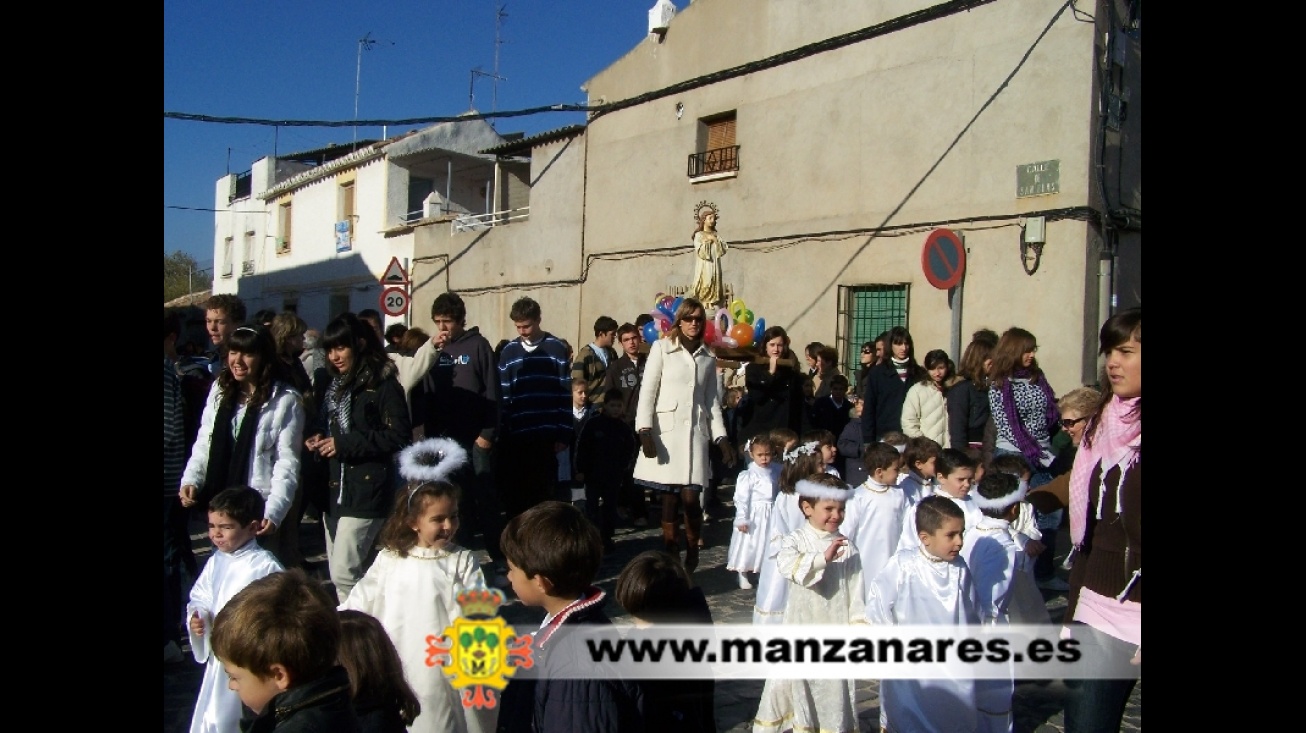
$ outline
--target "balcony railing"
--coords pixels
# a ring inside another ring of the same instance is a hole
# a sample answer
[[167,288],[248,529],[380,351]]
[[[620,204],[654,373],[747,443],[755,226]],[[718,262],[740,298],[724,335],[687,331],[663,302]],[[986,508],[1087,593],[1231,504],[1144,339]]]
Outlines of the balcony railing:
[[483,230],[492,227],[505,225],[512,222],[529,218],[529,206],[516,209],[477,215],[462,215],[451,221],[450,236],[460,232]]
[[719,173],[739,171],[739,146],[736,145],[688,155],[688,176],[692,178]]

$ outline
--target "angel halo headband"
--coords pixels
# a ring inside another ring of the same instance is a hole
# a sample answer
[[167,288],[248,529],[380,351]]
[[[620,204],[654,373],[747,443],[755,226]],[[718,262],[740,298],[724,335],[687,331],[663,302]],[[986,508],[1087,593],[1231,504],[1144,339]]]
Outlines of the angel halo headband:
[[821,484],[805,479],[796,482],[795,492],[798,496],[806,498],[825,499],[847,502],[853,491],[846,488],[842,489]]
[[400,475],[406,480],[415,484],[409,488],[407,498],[410,503],[418,488],[426,484],[441,481],[449,481],[450,477],[467,463],[467,452],[456,442],[446,438],[429,438],[412,444],[400,452],[398,457]]
[[817,441],[809,441],[784,452],[783,457],[784,462],[788,463],[792,463],[800,456],[814,454],[819,444]]
[[970,498],[979,510],[1000,511],[1012,505],[1024,500],[1028,492],[1029,486],[1027,480],[1021,479],[1016,490],[1003,496],[994,498],[985,498],[975,491],[971,491]]

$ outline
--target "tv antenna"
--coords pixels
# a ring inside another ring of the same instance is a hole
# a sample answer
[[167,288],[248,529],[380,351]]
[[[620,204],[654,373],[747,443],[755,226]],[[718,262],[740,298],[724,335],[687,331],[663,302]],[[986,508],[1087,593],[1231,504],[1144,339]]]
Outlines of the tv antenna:
[[[494,67],[493,72],[485,72],[479,66],[471,70],[469,88],[469,109],[474,109],[474,85],[477,77],[487,77],[493,79],[491,112],[497,111],[497,85],[499,81],[508,81],[499,72],[500,47],[504,42],[501,37],[501,31],[504,20],[508,17],[506,10],[506,5],[499,5],[496,9],[495,24]],[[490,123],[492,127],[494,123],[492,119]]]
[[370,50],[379,43],[385,43],[392,46],[396,44],[391,41],[383,41],[371,38],[371,33],[370,31],[357,41],[358,45],[356,71],[356,79],[354,113],[353,140],[356,146],[357,138],[357,123],[359,108],[359,102],[361,83],[361,59],[364,50]]

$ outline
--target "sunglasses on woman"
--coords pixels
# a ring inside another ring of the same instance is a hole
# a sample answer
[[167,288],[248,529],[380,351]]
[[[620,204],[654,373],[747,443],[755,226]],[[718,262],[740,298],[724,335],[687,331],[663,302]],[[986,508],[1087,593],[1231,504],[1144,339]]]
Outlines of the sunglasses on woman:
[[1080,422],[1087,420],[1088,416],[1081,417],[1072,419],[1068,418],[1063,418],[1059,421],[1061,426],[1067,429],[1071,428]]
[[699,323],[705,323],[705,316],[701,315],[696,316],[686,316],[681,319],[682,322]]

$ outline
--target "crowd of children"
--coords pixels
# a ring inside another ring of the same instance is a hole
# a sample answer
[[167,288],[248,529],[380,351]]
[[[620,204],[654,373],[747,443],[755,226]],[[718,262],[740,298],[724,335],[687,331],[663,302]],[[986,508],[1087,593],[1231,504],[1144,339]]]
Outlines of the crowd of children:
[[[379,534],[380,553],[339,604],[301,570],[288,570],[255,540],[265,519],[266,493],[246,486],[219,491],[207,505],[209,534],[215,550],[194,584],[186,614],[193,656],[206,665],[190,731],[450,731],[461,733],[568,731],[716,731],[712,680],[630,681],[559,642],[585,626],[608,625],[607,594],[593,582],[625,512],[639,440],[629,420],[630,391],[600,388],[617,336],[631,357],[630,328],[601,320],[585,357],[585,381],[573,381],[574,441],[560,453],[557,501],[546,501],[512,515],[498,538],[514,597],[546,614],[533,639],[536,665],[513,676],[495,708],[467,710],[440,667],[429,665],[426,641],[459,618],[458,594],[487,586],[475,553],[456,545],[462,489],[454,481],[468,462],[468,453],[457,441],[433,437],[412,444],[396,457],[404,483]],[[900,427],[863,442],[860,398],[848,399],[849,380],[824,366],[802,435],[783,427],[755,435],[742,447],[747,458],[734,480],[732,533],[725,566],[744,591],[755,591],[753,624],[998,625],[1049,621],[1035,582],[1035,563],[1050,563],[1051,551],[1028,500],[1032,469],[1021,455],[1004,450],[985,463],[974,450],[954,449],[943,398],[952,365],[943,352],[929,352],[919,383],[906,389]],[[881,681],[880,727],[888,731],[1012,731],[1014,680],[888,679]],[[638,626],[672,623],[712,624],[712,611],[677,553],[650,551],[633,558],[616,580],[615,598]],[[849,733],[858,730],[855,686],[851,680],[767,679],[752,723],[755,733],[816,730]],[[890,343],[893,368],[904,372],[902,343]],[[726,410],[734,411],[742,391],[728,388]],[[583,487],[584,502],[570,491]]]

